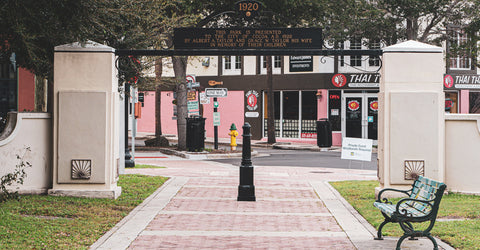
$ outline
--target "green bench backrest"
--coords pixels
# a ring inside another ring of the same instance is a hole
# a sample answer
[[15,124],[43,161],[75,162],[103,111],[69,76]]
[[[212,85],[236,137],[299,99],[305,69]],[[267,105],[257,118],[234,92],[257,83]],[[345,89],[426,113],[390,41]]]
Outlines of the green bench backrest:
[[[436,200],[432,204],[436,207],[439,205],[434,203],[436,202],[439,203],[439,200],[443,194],[444,189],[446,187],[444,183],[439,182],[426,178],[420,175],[414,183],[412,191],[410,198],[414,199],[425,200],[429,201],[430,200]],[[406,203],[408,205],[416,210],[426,214],[431,213],[432,207],[424,203],[412,201]]]

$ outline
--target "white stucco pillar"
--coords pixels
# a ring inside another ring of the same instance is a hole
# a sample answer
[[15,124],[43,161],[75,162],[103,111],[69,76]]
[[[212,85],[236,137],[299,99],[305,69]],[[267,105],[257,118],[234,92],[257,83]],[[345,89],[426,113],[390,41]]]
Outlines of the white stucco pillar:
[[54,64],[54,71],[53,154],[53,187],[49,191],[50,195],[109,198],[117,198],[121,192],[121,188],[117,186],[119,158],[119,100],[117,76],[114,49],[104,45],[89,41],[85,44],[75,43],[55,47]]
[[378,175],[380,183],[380,188],[389,187],[403,188],[412,183],[409,177],[413,174],[419,174],[443,182],[445,178],[444,148],[445,136],[444,113],[444,95],[442,81],[442,77],[445,69],[442,48],[414,41],[408,41],[388,47],[383,50],[383,63],[381,71],[381,77],[379,97],[378,161]]

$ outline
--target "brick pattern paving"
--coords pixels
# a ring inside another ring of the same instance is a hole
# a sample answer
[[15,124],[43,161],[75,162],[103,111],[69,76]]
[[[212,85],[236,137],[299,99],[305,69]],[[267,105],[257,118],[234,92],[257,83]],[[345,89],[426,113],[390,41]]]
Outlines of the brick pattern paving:
[[257,236],[253,237],[223,237],[201,236],[191,236],[187,237],[177,236],[154,236],[149,235],[145,236],[140,236],[130,247],[130,249],[328,249],[333,250],[335,249],[350,250],[355,248],[347,238],[315,237],[261,237]]
[[355,249],[352,243],[314,191],[308,181],[319,180],[372,179],[376,176],[361,175],[366,172],[354,170],[331,172],[326,169],[270,167],[255,167],[255,188],[256,202],[237,202],[239,167],[223,164],[218,164],[206,161],[164,160],[141,159],[141,163],[167,167],[159,169],[133,169],[128,172],[154,175],[188,177],[188,181],[168,204],[157,215],[132,243],[130,249],[289,249]]
[[261,215],[239,214],[176,214],[174,215],[168,214],[159,214],[151,224],[145,229],[153,231],[171,230],[194,231],[261,231],[272,232],[276,231],[285,232],[324,232],[322,231],[342,232],[341,228],[337,224],[333,217],[328,216],[276,215]]

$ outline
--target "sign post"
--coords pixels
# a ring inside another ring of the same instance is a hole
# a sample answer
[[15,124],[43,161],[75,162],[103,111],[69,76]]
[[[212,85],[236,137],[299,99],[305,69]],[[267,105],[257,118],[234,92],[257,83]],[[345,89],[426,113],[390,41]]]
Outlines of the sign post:
[[216,88],[216,85],[223,85],[223,82],[209,81],[208,83],[209,85],[215,87],[213,88],[206,88],[205,91],[205,95],[207,98],[212,97],[214,98],[214,108],[213,112],[214,130],[214,149],[218,149],[218,127],[220,124],[220,114],[216,111],[218,111],[218,106],[217,97],[226,97],[227,95],[227,89],[225,88]]

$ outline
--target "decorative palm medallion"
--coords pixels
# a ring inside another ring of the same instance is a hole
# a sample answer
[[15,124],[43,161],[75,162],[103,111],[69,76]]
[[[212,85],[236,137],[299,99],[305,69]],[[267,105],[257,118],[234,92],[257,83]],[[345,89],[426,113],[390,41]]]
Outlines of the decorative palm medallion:
[[417,176],[424,176],[424,170],[425,164],[424,160],[405,160],[404,163],[405,170],[405,174],[404,179],[407,180],[415,180]]
[[74,179],[90,179],[91,175],[91,160],[77,159],[72,159],[71,164],[71,178]]

